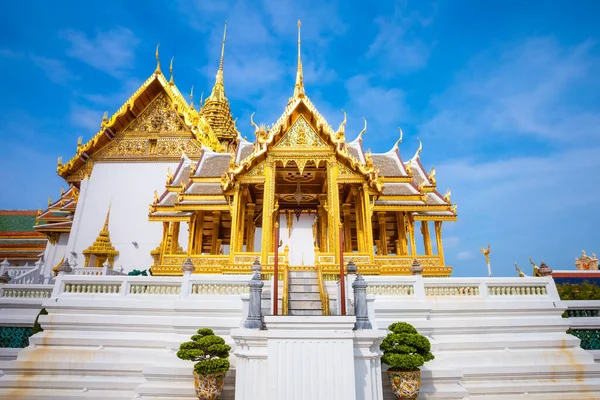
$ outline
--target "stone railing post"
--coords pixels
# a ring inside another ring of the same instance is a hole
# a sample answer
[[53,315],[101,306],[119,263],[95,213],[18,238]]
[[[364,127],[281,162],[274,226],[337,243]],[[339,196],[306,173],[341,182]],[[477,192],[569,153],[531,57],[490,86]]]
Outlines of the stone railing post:
[[8,267],[10,267],[10,264],[6,257],[1,263],[0,261],[0,276],[8,273],[6,269]]
[[372,329],[372,326],[369,320],[368,313],[367,299],[367,295],[366,291],[368,285],[360,273],[358,273],[357,277],[352,286],[354,290],[354,308],[356,319],[355,326],[354,330]]
[[64,288],[63,278],[65,274],[69,274],[72,273],[73,269],[70,265],[66,257],[64,261],[57,269],[57,273],[58,272],[56,281],[53,290],[52,294],[52,298],[58,297]]
[[246,320],[243,325],[244,328],[251,329],[262,329],[263,325],[262,310],[261,304],[262,290],[264,283],[262,282],[260,274],[262,269],[258,259],[257,259],[252,266],[252,278],[249,283],[250,289],[249,300],[248,315]]
[[412,266],[410,269],[411,274],[414,275],[422,275],[423,269],[423,268],[417,259],[415,258],[413,261]]
[[[351,258],[347,264],[346,269],[347,274],[346,279],[346,283],[347,281],[346,287],[350,287],[351,283],[355,281],[356,277],[357,270],[358,270],[356,265]],[[348,291],[347,296],[347,305],[346,309],[347,311],[347,315],[355,315],[355,307],[354,302],[355,300],[354,295],[354,291]]]
[[195,272],[195,267],[192,262],[191,257],[188,257],[182,266],[183,275],[182,284],[180,291],[180,297],[184,298],[189,296],[191,292],[191,275]]

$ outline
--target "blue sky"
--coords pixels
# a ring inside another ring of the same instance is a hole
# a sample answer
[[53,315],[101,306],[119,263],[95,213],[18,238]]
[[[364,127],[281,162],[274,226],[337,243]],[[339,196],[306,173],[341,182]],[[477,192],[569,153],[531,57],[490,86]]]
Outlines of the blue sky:
[[444,231],[447,259],[456,276],[483,276],[487,272],[479,248],[491,242],[493,275],[514,276],[514,260],[529,274],[528,256],[555,269],[572,269],[574,258],[583,250],[600,253],[599,218],[600,157],[600,28],[597,22],[600,5],[597,1],[418,1],[341,2],[266,0],[262,1],[82,2],[10,2],[3,5],[0,33],[0,72],[4,79],[0,107],[0,136],[3,152],[0,162],[4,186],[0,209],[44,208],[48,196],[56,197],[64,183],[55,174],[57,156],[72,157],[79,135],[88,140],[99,128],[103,111],[114,112],[155,69],[154,49],[159,42],[163,72],[174,55],[175,82],[184,94],[194,85],[196,102],[213,87],[224,20],[228,21],[225,67],[226,92],[242,134],[253,137],[248,115],[256,111],[255,120],[271,124],[278,118],[293,90],[296,60],[296,20],[302,19],[302,50],[306,92],[333,127],[342,120],[341,108],[348,112],[347,136],[351,140],[362,127],[362,116],[369,120],[364,146],[378,152],[391,148],[401,126],[405,134],[400,154],[407,160],[418,147],[417,136],[423,141],[422,161],[427,168],[435,165],[439,191],[451,188],[453,201],[458,202],[459,222],[447,224]]

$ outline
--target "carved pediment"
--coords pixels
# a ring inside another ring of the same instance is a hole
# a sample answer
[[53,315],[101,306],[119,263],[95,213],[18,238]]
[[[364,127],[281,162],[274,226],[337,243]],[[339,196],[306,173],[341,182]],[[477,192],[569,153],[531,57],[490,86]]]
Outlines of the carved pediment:
[[145,135],[150,134],[164,133],[191,132],[181,118],[172,106],[166,94],[162,93],[156,97],[136,119],[131,122],[124,131],[124,133],[137,133]]
[[327,148],[332,147],[323,140],[301,114],[291,127],[275,145],[274,148],[281,149],[304,149],[302,150],[313,148]]

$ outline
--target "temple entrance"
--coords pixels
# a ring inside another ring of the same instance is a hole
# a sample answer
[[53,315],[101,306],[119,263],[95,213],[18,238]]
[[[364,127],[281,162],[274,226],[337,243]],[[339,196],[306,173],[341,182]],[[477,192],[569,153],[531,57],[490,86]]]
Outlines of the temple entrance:
[[[315,239],[313,231],[313,226],[315,223],[315,214],[306,211],[297,215],[288,213],[280,215],[280,236],[284,247],[287,246],[289,250],[288,256],[290,266],[313,266],[315,261],[315,252],[314,245]],[[289,221],[291,217],[293,220]]]
[[317,210],[322,189],[326,181],[326,168],[317,166],[314,162],[309,161],[300,168],[294,161],[290,161],[285,164],[278,163],[275,183],[280,215],[279,219],[280,235],[284,247],[288,249],[289,266],[315,266],[315,248],[318,244],[317,231]]

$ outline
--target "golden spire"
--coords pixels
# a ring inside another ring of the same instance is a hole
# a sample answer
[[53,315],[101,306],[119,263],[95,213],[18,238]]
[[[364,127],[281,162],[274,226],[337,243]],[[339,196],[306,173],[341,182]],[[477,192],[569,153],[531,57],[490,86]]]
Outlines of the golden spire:
[[169,83],[172,85],[174,84],[173,71],[173,62],[174,58],[173,56],[170,62],[170,79]]
[[109,232],[109,220],[110,216],[111,206],[109,205],[105,220],[105,222],[102,230],[101,233],[104,232]]
[[156,48],[156,53],[155,57],[156,57],[157,64],[155,72],[155,74],[160,74],[162,73],[160,67],[159,52],[159,48],[160,44],[158,44]]
[[399,134],[399,138],[395,143],[393,150],[395,151],[399,150],[399,144],[402,143],[403,137],[403,132],[401,128],[399,127],[398,126]]
[[220,60],[219,67],[216,77],[216,81],[210,96],[210,100],[215,101],[222,101],[226,99],[225,95],[224,86],[224,75],[223,71],[224,61],[224,51],[226,39],[226,27],[227,23],[225,22],[224,32],[223,36],[221,54]]
[[306,94],[304,92],[303,79],[302,65],[301,58],[301,40],[300,31],[301,23],[298,19],[298,63],[296,81],[294,92],[294,97],[302,97]]

